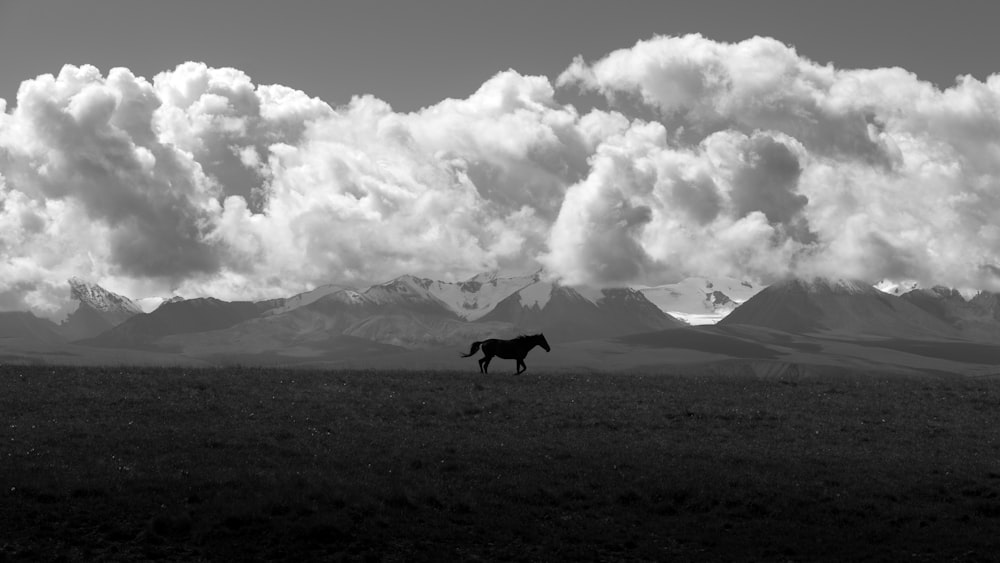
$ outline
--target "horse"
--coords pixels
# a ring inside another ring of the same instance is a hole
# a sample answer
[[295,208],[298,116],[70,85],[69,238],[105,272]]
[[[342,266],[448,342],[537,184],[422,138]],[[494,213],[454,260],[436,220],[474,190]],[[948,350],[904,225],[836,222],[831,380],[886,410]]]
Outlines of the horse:
[[481,373],[487,374],[490,361],[495,356],[504,359],[515,359],[517,363],[517,371],[515,375],[521,373],[527,369],[523,359],[534,346],[541,346],[546,352],[550,352],[550,347],[543,334],[539,333],[535,335],[522,335],[510,340],[492,339],[473,342],[469,354],[461,354],[462,358],[471,356],[481,349],[485,356],[479,360]]

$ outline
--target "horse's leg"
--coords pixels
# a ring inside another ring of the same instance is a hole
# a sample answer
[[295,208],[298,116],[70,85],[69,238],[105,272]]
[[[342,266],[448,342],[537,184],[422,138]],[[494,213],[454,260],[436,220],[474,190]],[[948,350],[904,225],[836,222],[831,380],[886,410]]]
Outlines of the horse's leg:
[[491,360],[493,356],[485,356],[481,361],[482,371],[483,372],[481,373],[488,374],[488,367]]
[[478,360],[479,365],[481,374],[482,373],[486,373],[484,365],[485,361],[486,363],[486,358],[484,355],[484,357]]
[[526,370],[526,366],[523,359],[519,358],[515,361],[517,361],[517,371],[515,375],[519,374]]

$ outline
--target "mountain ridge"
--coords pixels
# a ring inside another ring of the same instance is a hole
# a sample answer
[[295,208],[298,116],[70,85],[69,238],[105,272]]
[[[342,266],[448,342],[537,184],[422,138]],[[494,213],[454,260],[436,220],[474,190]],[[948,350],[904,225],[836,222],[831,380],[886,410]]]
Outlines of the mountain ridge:
[[930,288],[916,289],[902,294],[901,298],[918,307],[953,327],[965,338],[980,341],[1000,341],[1000,295],[986,291],[979,292],[969,299],[959,290],[942,286],[934,286]]
[[583,290],[550,282],[538,281],[519,290],[503,300],[489,313],[479,320],[507,322],[526,332],[544,332],[549,340],[554,342],[578,340],[613,335],[619,335],[686,326],[683,322],[662,311],[643,296],[641,292],[628,288],[593,290]]
[[725,326],[744,324],[801,334],[822,333],[891,337],[908,337],[953,338],[959,336],[958,331],[945,322],[902,298],[879,290],[862,281],[849,279],[833,279],[817,277],[806,279],[792,278],[770,285],[737,308],[718,324]]

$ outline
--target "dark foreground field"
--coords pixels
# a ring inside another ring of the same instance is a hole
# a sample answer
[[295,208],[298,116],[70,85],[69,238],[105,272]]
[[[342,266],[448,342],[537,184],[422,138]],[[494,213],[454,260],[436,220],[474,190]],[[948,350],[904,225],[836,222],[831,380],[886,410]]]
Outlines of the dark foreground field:
[[312,372],[247,369],[212,370],[3,367],[0,376],[0,561],[73,560],[304,560],[421,561],[474,560],[995,561],[1000,552],[1000,381],[962,378],[904,379],[873,376],[781,381],[719,376],[563,374],[481,375],[450,372]]

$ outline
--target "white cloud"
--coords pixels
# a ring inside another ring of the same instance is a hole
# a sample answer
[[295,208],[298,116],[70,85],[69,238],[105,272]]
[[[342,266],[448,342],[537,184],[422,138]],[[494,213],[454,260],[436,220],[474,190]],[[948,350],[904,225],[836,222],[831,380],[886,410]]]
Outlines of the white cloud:
[[[809,61],[774,39],[758,37],[734,44],[715,42],[696,35],[681,37],[658,37],[615,52],[590,64],[578,58],[559,78],[558,84],[596,90],[620,107],[638,104],[656,113],[676,151],[692,153],[697,160],[708,162],[724,208],[746,211],[758,206],[768,227],[757,218],[753,246],[726,237],[739,222],[730,224],[724,213],[713,220],[705,237],[698,237],[717,204],[710,188],[693,193],[682,188],[661,199],[665,211],[674,205],[698,210],[684,224],[660,219],[654,205],[654,220],[635,238],[653,263],[689,271],[692,261],[701,262],[709,274],[738,263],[741,273],[755,269],[766,278],[791,273],[855,276],[875,280],[887,276],[916,278],[928,283],[997,288],[993,267],[1000,260],[994,224],[1000,207],[1000,74],[983,81],[961,76],[953,87],[941,90],[900,68],[843,70]],[[752,153],[735,159],[740,150],[731,138],[773,138],[771,165],[757,172],[726,173],[730,162],[754,162]],[[705,255],[698,259],[674,252],[669,242],[695,246]]]
[[[3,115],[0,143],[7,198],[36,205],[61,204],[73,210],[75,221],[39,214],[38,221],[93,225],[89,232],[65,233],[73,244],[49,231],[39,236],[59,249],[86,247],[94,260],[46,270],[35,246],[20,238],[5,246],[6,258],[35,264],[30,273],[22,267],[3,282],[3,288],[25,287],[22,282],[42,280],[59,288],[70,275],[81,275],[127,291],[177,292],[188,296],[209,294],[231,299],[285,295],[322,283],[370,283],[405,273],[461,278],[491,267],[516,267],[532,263],[546,243],[548,224],[560,206],[566,184],[585,170],[589,140],[575,128],[579,119],[574,109],[557,105],[547,79],[502,72],[467,100],[449,100],[418,113],[400,115],[379,99],[366,95],[337,110],[287,87],[254,85],[243,72],[187,63],[147,81],[115,68],[105,78],[95,67],[65,67],[58,76],[45,75],[23,84],[16,109]],[[66,295],[51,298],[48,310],[59,309]]]
[[[414,113],[399,113],[374,96],[360,96],[340,108],[281,85],[257,85],[242,71],[189,62],[147,80],[123,69],[65,66],[60,73],[24,81],[15,106],[0,105],[0,309],[33,307],[52,315],[66,308],[65,278],[78,274],[135,296],[166,292],[248,299],[285,295],[324,283],[366,284],[407,273],[453,279],[492,267],[519,268],[543,262],[554,276],[576,284],[659,283],[686,275],[777,276],[814,273],[867,278],[898,277],[968,287],[996,288],[1000,257],[1000,74],[982,81],[965,76],[943,91],[902,69],[839,69],[810,61],[775,39],[755,38],[731,45],[695,36],[651,38],[592,62],[575,59],[556,82],[510,70],[498,73],[467,99],[447,99]],[[558,87],[594,90],[610,99],[613,110],[583,112],[560,101]]]
[[670,144],[666,129],[660,124],[638,122],[622,134],[605,140],[592,159],[591,175],[570,188],[551,235],[550,252],[541,259],[551,269],[563,275],[571,283],[615,284],[678,278],[695,272],[768,278],[792,273],[796,254],[805,250],[813,237],[803,213],[809,199],[798,193],[799,165],[795,151],[784,144],[795,142],[781,135],[719,132],[692,148]]

